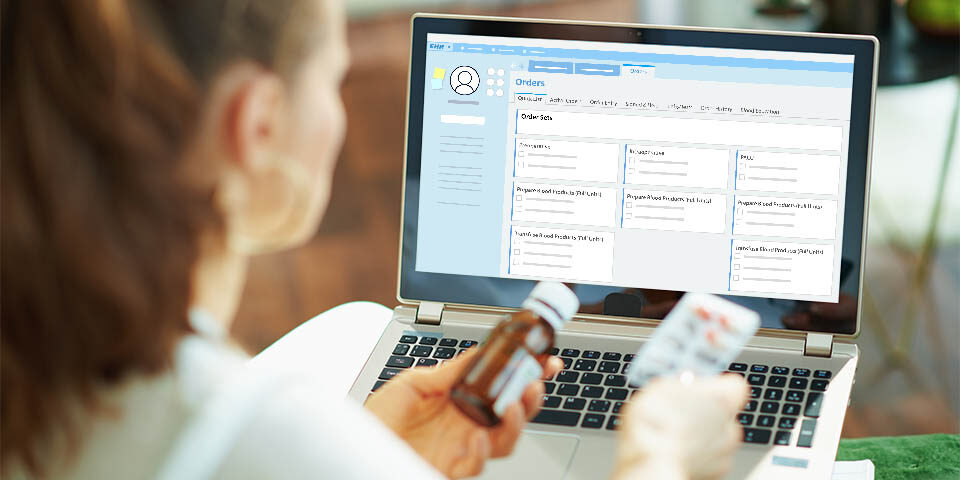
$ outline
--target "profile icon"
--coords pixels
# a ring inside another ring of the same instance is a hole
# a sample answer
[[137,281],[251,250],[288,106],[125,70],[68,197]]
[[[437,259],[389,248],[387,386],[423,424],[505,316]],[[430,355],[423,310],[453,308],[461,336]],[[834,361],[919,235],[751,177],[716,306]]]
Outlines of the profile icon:
[[479,74],[475,69],[469,66],[459,66],[450,73],[450,85],[453,91],[460,95],[468,95],[472,94],[478,89],[480,82]]

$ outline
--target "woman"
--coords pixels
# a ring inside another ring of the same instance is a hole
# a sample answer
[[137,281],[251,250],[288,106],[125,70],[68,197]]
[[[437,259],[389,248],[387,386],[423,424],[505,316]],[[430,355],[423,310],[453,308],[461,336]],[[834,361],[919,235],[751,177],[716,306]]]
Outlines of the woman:
[[[241,292],[249,257],[298,245],[311,236],[325,210],[334,164],[344,131],[344,113],[337,91],[347,65],[342,4],[337,0],[210,0],[206,1],[102,0],[96,2],[14,1],[2,2],[2,354],[2,474],[8,478],[378,478],[397,475],[413,478],[464,477],[480,472],[487,458],[509,455],[524,423],[539,407],[543,384],[532,384],[498,427],[483,430],[453,409],[446,395],[464,360],[400,375],[362,407],[330,399],[315,379],[247,373],[244,358],[224,338]],[[627,413],[616,473],[619,478],[706,478],[722,474],[740,435],[732,416],[745,399],[745,384],[737,377],[682,384],[667,381],[647,388]],[[557,358],[550,360],[547,375],[559,369]]]

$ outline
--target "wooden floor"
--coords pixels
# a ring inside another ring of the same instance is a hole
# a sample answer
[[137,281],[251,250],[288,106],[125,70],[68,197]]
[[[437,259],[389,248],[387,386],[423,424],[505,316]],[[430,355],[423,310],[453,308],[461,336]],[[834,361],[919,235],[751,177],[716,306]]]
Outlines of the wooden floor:
[[[353,65],[342,90],[349,124],[345,145],[337,168],[330,207],[316,236],[303,248],[254,260],[233,333],[249,352],[256,353],[305,320],[336,305],[353,300],[367,300],[395,306],[400,204],[400,190],[408,49],[408,15],[353,21],[349,31]],[[876,349],[869,334],[861,338],[864,359],[842,434],[851,437],[958,431],[958,409],[957,336],[947,339],[952,355],[922,361],[919,367],[930,374],[922,384],[906,380],[903,373],[889,370],[882,354],[872,355]],[[513,7],[505,12],[457,8],[457,13],[497,13],[520,16],[618,21],[633,19],[632,1],[601,0],[590,2],[561,2],[546,6]]]

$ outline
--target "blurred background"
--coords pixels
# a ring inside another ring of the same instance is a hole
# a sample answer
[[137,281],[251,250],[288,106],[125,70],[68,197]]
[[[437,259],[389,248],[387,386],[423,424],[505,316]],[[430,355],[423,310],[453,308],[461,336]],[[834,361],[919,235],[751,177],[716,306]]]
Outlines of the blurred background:
[[348,300],[368,300],[395,307],[402,163],[410,16],[414,11],[665,24],[875,34],[881,39],[867,253],[860,346],[863,354],[843,432],[845,438],[960,431],[960,152],[956,145],[960,99],[960,39],[960,0],[473,0],[348,0],[349,40],[353,63],[342,90],[349,126],[336,174],[330,206],[319,232],[305,248],[255,259],[233,333],[247,350],[255,354],[304,321]]

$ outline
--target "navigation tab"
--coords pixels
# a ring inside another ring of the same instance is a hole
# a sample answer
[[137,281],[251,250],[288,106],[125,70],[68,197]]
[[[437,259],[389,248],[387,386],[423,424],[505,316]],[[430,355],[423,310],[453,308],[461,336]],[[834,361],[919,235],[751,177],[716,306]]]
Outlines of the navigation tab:
[[574,73],[578,74],[589,75],[620,76],[620,66],[615,64],[604,64],[582,63],[575,63]]
[[528,72],[560,73],[573,74],[573,62],[564,62],[544,61],[530,60],[528,66]]

